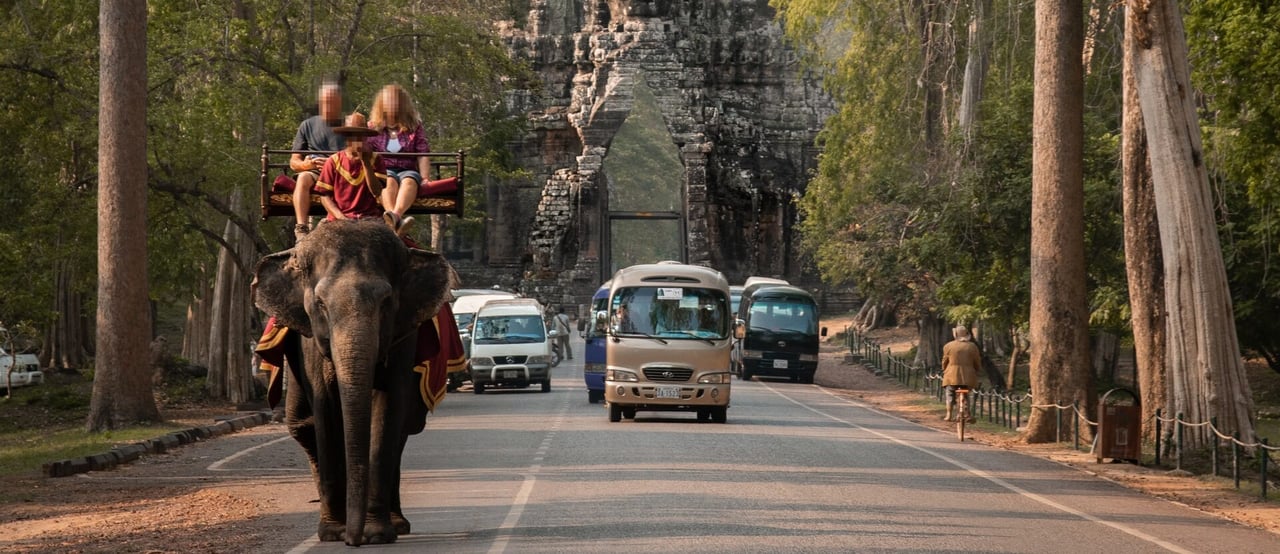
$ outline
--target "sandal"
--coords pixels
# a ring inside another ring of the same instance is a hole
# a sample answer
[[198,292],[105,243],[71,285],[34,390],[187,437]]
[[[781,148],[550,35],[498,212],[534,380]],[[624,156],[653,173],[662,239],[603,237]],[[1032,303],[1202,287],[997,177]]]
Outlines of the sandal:
[[395,212],[389,211],[384,211],[383,217],[384,222],[394,231],[398,229],[401,223],[401,216]]

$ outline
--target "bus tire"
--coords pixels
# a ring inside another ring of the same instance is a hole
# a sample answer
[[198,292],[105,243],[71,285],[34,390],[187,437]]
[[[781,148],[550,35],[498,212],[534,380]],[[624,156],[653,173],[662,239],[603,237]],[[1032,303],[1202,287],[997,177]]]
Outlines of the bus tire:
[[616,404],[612,403],[608,405],[609,411],[609,422],[617,422],[621,421],[622,417],[622,410],[620,406]]

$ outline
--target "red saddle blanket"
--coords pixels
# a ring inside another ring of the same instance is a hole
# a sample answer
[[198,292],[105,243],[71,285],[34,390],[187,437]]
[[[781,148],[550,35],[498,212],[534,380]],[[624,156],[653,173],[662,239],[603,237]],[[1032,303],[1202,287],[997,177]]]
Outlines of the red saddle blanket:
[[[419,374],[417,381],[419,392],[428,411],[433,411],[446,394],[447,373],[465,370],[466,361],[457,326],[449,305],[445,302],[433,318],[420,326],[416,338],[416,363],[413,371]],[[282,397],[284,354],[283,342],[290,329],[281,325],[272,317],[268,321],[263,334],[255,350],[261,358],[261,370],[269,372],[268,400],[273,409]]]

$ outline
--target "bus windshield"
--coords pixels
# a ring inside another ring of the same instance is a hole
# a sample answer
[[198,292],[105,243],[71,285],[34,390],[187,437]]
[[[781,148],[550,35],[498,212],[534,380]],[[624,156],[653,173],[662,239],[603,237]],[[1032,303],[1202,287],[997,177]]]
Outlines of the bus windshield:
[[660,337],[664,339],[726,339],[729,331],[728,300],[722,291],[693,287],[660,287],[644,286],[617,289],[612,299],[611,329],[616,334]]
[[474,343],[481,344],[536,343],[545,341],[546,337],[543,324],[540,317],[535,315],[512,315],[506,316],[481,317],[476,322],[473,338]]
[[779,333],[784,332],[809,335],[816,335],[818,322],[816,307],[811,302],[787,299],[770,299],[766,298],[753,303],[750,307],[750,316],[749,321],[751,330]]

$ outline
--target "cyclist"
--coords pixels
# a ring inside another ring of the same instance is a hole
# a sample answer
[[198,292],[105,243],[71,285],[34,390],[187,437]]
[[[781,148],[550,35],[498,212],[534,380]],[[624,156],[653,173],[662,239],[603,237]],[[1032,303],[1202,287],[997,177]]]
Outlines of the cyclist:
[[[953,333],[954,340],[947,343],[943,348],[942,364],[943,374],[943,385],[946,391],[946,412],[945,421],[954,421],[953,414],[953,408],[957,388],[964,387],[972,390],[978,386],[978,372],[981,362],[981,356],[976,344],[973,343],[969,329],[962,325],[954,328]],[[968,421],[973,421],[971,414]]]

